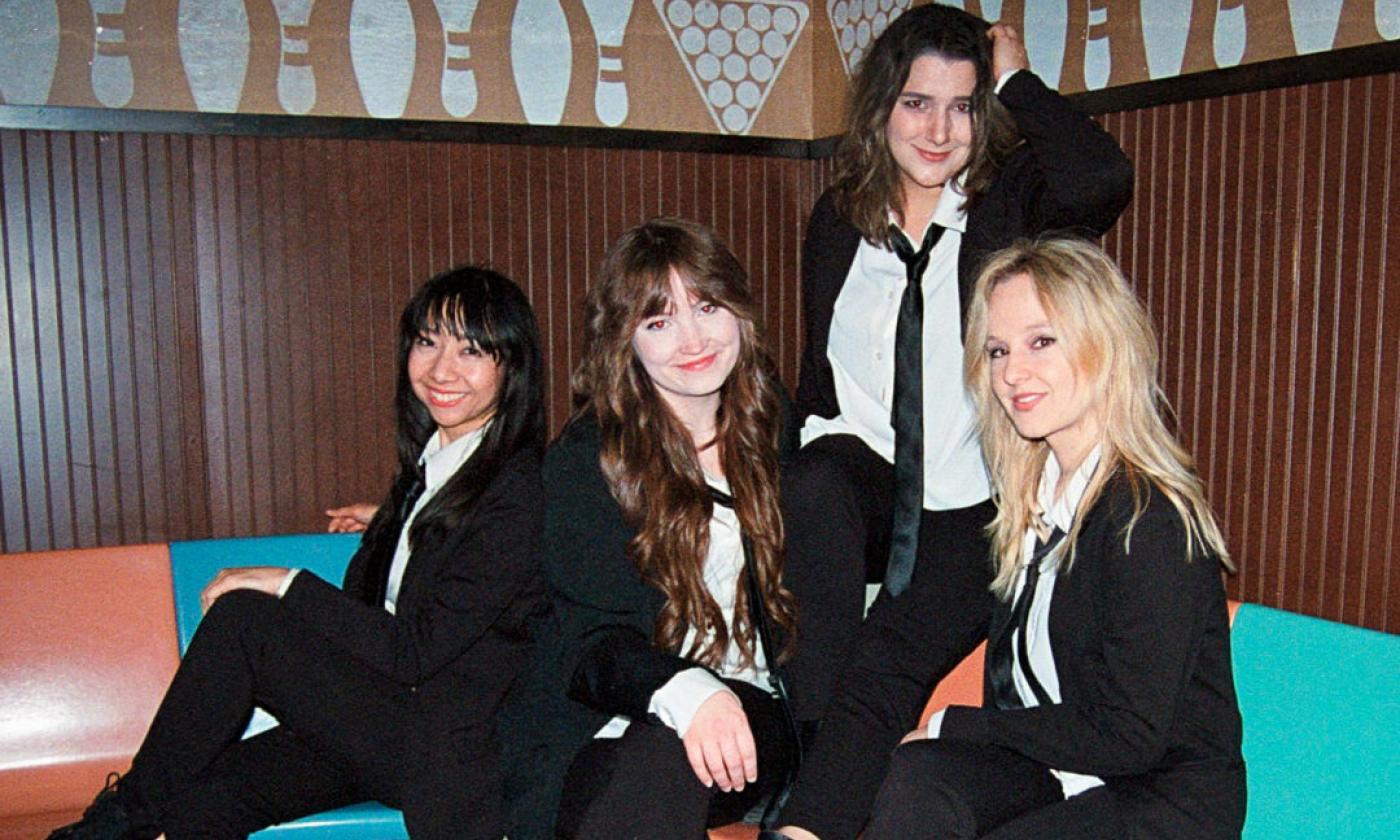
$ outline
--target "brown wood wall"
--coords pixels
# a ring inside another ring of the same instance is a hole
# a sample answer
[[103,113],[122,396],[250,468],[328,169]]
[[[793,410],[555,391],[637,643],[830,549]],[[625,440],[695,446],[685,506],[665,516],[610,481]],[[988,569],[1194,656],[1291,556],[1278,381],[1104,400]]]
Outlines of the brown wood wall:
[[1392,211],[1400,192],[1400,73],[1177,104],[1111,115],[1104,121],[1137,164],[1137,189],[1134,202],[1106,243],[1146,300],[1162,338],[1164,388],[1176,411],[1182,436],[1197,458],[1241,572],[1231,582],[1232,597],[1400,633],[1400,278],[1400,215]]
[[[0,131],[0,236],[7,318],[0,327],[0,442],[0,494],[0,547],[7,551],[317,529],[326,504],[378,495],[389,473],[394,319],[415,284],[439,269],[466,261],[492,264],[523,284],[538,309],[551,364],[551,423],[556,430],[568,411],[567,373],[578,353],[580,300],[607,244],[627,227],[659,212],[694,218],[717,227],[753,272],[785,378],[795,380],[798,353],[797,260],[804,215],[831,174],[831,162],[691,153],[409,142]],[[1165,388],[1188,446],[1197,454],[1241,571],[1230,583],[1234,597],[1393,632],[1400,631],[1400,580],[1392,572],[1400,536],[1400,216],[1388,212],[1400,189],[1400,73],[1115,113],[1104,120],[1138,164],[1138,196],[1106,243],[1148,302],[1163,339]]]
[[798,351],[797,258],[805,216],[814,199],[811,162],[737,155],[408,142],[0,131],[0,217],[6,313],[0,393],[1,549],[9,551],[319,529],[325,506],[382,494],[392,466],[394,351],[397,314],[418,282],[462,261],[493,265],[523,285],[537,309],[547,347],[551,427],[557,430],[569,411],[568,373],[579,354],[583,295],[607,245],[626,228],[659,213],[695,218],[718,229],[751,272],[783,374],[795,382]]

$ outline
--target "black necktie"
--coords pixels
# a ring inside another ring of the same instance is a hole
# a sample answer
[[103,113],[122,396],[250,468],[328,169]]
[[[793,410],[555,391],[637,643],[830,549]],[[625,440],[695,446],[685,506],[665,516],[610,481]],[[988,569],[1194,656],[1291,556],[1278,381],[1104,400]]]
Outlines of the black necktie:
[[[382,607],[387,593],[387,581],[398,542],[397,537],[391,544],[381,546],[376,556],[372,557],[367,568],[364,584],[364,600],[372,606]],[[424,491],[425,485],[421,479],[415,478],[398,505],[396,523],[398,527],[396,534],[401,534],[417,501]]]
[[917,254],[897,226],[891,227],[891,242],[895,252],[905,265],[907,282],[898,313],[895,345],[892,419],[895,441],[894,474],[894,508],[890,550],[883,587],[891,596],[900,594],[910,584],[917,555],[920,518],[923,508],[923,440],[922,343],[923,299],[921,282],[933,248],[945,229],[931,222]]
[[1042,561],[1058,545],[1066,534],[1056,527],[1047,540],[1037,542],[1026,570],[1026,579],[1019,596],[1012,607],[1010,619],[989,657],[989,675],[995,707],[999,709],[1016,709],[1025,707],[1015,687],[1013,675],[1014,659],[1010,646],[1011,636],[1016,635],[1016,650],[1025,676],[1040,705],[1049,705],[1052,701],[1036,677],[1030,662],[1027,640],[1027,617],[1035,595]]

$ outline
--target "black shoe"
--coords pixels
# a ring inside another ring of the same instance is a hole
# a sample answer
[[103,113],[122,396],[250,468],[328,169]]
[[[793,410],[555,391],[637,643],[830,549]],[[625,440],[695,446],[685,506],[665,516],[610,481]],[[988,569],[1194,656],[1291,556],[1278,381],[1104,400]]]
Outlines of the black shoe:
[[109,774],[103,789],[85,811],[81,820],[55,830],[49,835],[48,840],[134,840],[130,818],[126,809],[117,799],[116,789],[120,776],[115,772]]

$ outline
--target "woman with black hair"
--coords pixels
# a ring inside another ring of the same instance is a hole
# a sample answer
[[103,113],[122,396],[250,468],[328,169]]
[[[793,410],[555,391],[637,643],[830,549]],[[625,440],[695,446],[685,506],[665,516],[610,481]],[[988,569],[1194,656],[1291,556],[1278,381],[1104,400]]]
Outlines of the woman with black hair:
[[[128,772],[99,795],[80,822],[55,831],[51,838],[242,837],[265,826],[360,801],[377,800],[401,810],[413,838],[501,838],[503,831],[499,803],[502,771],[493,728],[495,714],[528,653],[527,619],[539,602],[537,547],[541,512],[539,462],[544,430],[539,334],[529,301],[513,282],[490,270],[460,267],[431,279],[412,297],[400,320],[397,398],[398,472],[339,588],[306,571],[267,567],[224,569],[201,594],[206,613]],[[238,739],[255,705],[271,711],[280,725],[245,740]]]

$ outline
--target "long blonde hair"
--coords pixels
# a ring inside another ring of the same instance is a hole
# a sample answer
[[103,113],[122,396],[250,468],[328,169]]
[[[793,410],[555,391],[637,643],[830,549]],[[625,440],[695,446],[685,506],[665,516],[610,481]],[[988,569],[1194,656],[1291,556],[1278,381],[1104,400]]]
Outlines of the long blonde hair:
[[631,346],[638,323],[665,311],[670,302],[672,270],[698,298],[727,308],[739,322],[741,347],[736,365],[721,389],[715,440],[743,533],[752,543],[755,570],[769,619],[786,633],[789,648],[796,634],[794,597],[782,585],[784,534],[778,503],[778,445],[781,434],[781,399],[776,368],[764,344],[745,271],[732,253],[708,227],[680,219],[656,218],[623,234],[606,255],[599,282],[588,293],[587,349],[572,381],[582,411],[593,411],[601,428],[601,468],[627,523],[636,530],[627,553],[641,575],[667,595],[653,631],[653,643],[666,650],[680,647],[689,628],[695,627],[697,649],[682,652],[707,666],[719,667],[731,636],[737,641],[742,665],[752,665],[759,640],[749,612],[743,574],[736,583],[734,627],[726,626],[720,608],[707,589],[703,576],[713,504],[696,452],[694,439],[664,401]]
[[[1048,237],[1033,241],[1020,241],[990,256],[978,278],[968,307],[964,370],[966,385],[977,409],[979,433],[999,511],[989,528],[997,574],[991,587],[1001,598],[1010,598],[1021,562],[1022,539],[1038,513],[1038,486],[1050,448],[1043,439],[1029,440],[1020,436],[993,391],[990,358],[986,349],[988,305],[991,292],[1001,283],[1019,275],[1028,277],[1081,381],[1093,393],[1100,423],[1100,460],[1079,504],[1079,512],[1091,509],[1107,482],[1121,467],[1133,492],[1135,511],[1123,535],[1125,549],[1129,546],[1132,529],[1145,510],[1150,484],[1173,504],[1185,527],[1188,563],[1198,554],[1211,554],[1233,571],[1223,535],[1209,507],[1192,459],[1165,424],[1162,414],[1171,411],[1157,381],[1158,347],[1151,320],[1113,260],[1094,244],[1072,238]],[[1061,570],[1072,566],[1083,517],[1077,514],[1060,556]]]

